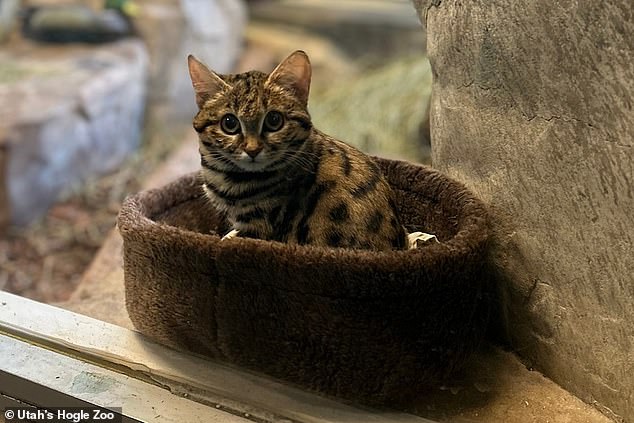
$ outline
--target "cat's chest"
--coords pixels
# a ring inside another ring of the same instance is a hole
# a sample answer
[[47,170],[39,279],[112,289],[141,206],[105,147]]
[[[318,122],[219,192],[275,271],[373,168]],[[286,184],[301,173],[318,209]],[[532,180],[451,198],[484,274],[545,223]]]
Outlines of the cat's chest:
[[263,182],[241,186],[216,185],[207,180],[203,187],[207,196],[219,211],[225,215],[232,228],[240,231],[242,236],[281,241],[286,242],[288,233],[293,231],[298,221],[303,215],[308,189],[303,179],[282,178],[273,182]]

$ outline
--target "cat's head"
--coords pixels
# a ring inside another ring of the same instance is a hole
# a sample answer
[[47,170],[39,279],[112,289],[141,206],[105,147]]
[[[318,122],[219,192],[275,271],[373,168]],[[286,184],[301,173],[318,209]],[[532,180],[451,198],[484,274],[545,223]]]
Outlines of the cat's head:
[[253,71],[235,75],[219,75],[209,69],[202,63],[190,55],[188,59],[189,70],[199,109],[193,123],[201,141],[200,152],[217,162],[234,165],[246,171],[255,171],[282,167],[291,160],[310,133],[312,126],[307,106],[311,75],[311,67],[307,55],[302,51],[296,51],[283,61],[269,74]]

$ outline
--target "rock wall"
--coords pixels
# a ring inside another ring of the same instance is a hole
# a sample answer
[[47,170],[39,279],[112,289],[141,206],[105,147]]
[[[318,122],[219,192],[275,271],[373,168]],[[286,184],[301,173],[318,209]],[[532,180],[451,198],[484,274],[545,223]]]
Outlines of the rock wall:
[[507,335],[518,354],[558,383],[613,417],[634,422],[634,173],[634,3],[628,0],[611,0],[604,2],[564,0],[559,2],[496,0],[465,2],[445,0],[413,0],[427,32],[427,48],[434,77],[431,112],[432,154],[433,166],[464,182],[490,205],[498,233],[493,260],[504,301],[501,317],[507,320]]

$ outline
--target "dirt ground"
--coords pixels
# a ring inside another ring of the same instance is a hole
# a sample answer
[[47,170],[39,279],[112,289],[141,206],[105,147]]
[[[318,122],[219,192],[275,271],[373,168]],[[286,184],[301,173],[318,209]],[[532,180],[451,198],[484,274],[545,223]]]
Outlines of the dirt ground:
[[118,186],[136,184],[134,180],[121,177],[117,174],[91,184],[86,192],[81,192],[54,206],[41,221],[28,228],[12,228],[0,242],[0,289],[45,302],[63,301],[68,297],[79,282],[83,269],[89,264],[107,232],[113,227],[119,198],[116,197]]

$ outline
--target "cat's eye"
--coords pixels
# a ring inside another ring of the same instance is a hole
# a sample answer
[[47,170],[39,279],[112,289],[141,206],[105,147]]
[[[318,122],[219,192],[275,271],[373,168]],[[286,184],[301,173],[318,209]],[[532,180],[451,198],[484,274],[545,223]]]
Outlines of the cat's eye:
[[279,112],[275,111],[271,111],[265,116],[264,123],[264,130],[268,132],[274,132],[280,130],[284,122],[283,115]]
[[233,135],[239,133],[241,127],[238,119],[235,115],[231,114],[227,114],[222,117],[220,124],[223,131],[229,135]]

